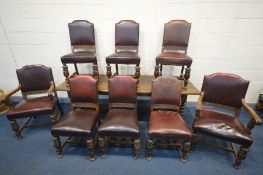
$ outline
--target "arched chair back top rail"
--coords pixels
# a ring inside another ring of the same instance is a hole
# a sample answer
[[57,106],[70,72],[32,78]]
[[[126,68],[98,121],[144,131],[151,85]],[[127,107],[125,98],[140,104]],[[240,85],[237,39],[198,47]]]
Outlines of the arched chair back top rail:
[[[98,89],[97,80],[90,76],[86,75],[76,75],[70,78],[69,83],[71,91],[71,103],[72,109],[67,115],[54,126],[51,129],[51,133],[53,137],[54,147],[55,145],[57,156],[59,158],[63,156],[62,147],[67,143],[72,143],[71,137],[76,137],[87,138],[86,142],[89,153],[89,160],[95,160],[95,146],[94,135],[96,124],[100,124],[99,112],[98,95]],[[63,136],[69,137],[64,144],[61,144],[60,137]]]
[[[199,133],[215,137],[230,142],[232,149],[225,147],[223,149],[233,152],[236,158],[234,166],[237,168],[240,166],[242,160],[244,160],[249,148],[253,142],[251,135],[251,131],[255,125],[261,125],[261,120],[258,116],[252,109],[252,108],[245,103],[244,99],[249,85],[249,81],[245,80],[237,75],[225,73],[215,73],[213,74],[204,76],[201,95],[198,100],[196,112],[196,117],[193,123],[193,131],[197,134]],[[246,128],[239,119],[240,111],[242,107],[247,111],[251,119]],[[241,145],[238,152],[235,144]],[[192,146],[196,144],[196,140],[194,138]]]
[[163,65],[166,65],[181,66],[181,73],[179,77],[184,80],[184,88],[187,88],[188,80],[190,77],[190,69],[192,62],[192,58],[190,58],[187,54],[187,50],[189,41],[191,26],[191,24],[184,20],[172,20],[167,23],[165,23],[164,28],[163,40],[162,49],[162,53],[156,57],[156,63],[154,75],[157,77],[162,75]]
[[145,155],[147,160],[150,160],[152,156],[152,149],[157,146],[171,146],[176,147],[180,149],[182,153],[181,160],[186,163],[188,153],[190,149],[190,145],[192,137],[192,134],[180,114],[181,98],[182,82],[175,77],[161,76],[152,81],[151,111],[149,127],[148,132],[148,137],[146,145],[146,151]]
[[[29,127],[44,124],[48,122],[42,123],[37,123],[31,124],[33,125],[28,124],[32,118],[37,116],[44,115],[49,115],[51,120],[52,124],[56,123],[58,116],[55,110],[57,105],[61,113],[63,113],[62,109],[59,104],[57,94],[55,88],[54,80],[51,68],[41,65],[28,65],[16,71],[19,83],[19,86],[11,92],[5,96],[5,103],[11,105],[10,97],[21,89],[23,100],[14,107],[12,105],[10,110],[7,115],[7,117],[12,128],[16,135],[17,139],[22,139],[21,133],[23,129]],[[28,121],[20,128],[19,127],[16,122],[16,119],[27,118],[29,117]],[[42,95],[39,97],[34,97],[32,96],[29,98],[30,95]]]
[[[61,57],[61,61],[63,65],[63,72],[66,79],[67,84],[69,84],[69,77],[75,74],[79,74],[79,70],[78,69],[77,64],[86,63],[91,63],[93,68],[93,77],[98,78],[99,73],[98,72],[97,59],[96,54],[95,35],[94,28],[94,24],[89,22],[90,21],[82,20],[76,20],[68,24],[70,38],[71,46],[72,53],[65,55]],[[67,64],[74,64],[75,68],[75,72],[71,75],[69,73]]]
[[[129,76],[114,76],[111,80],[110,78],[108,83],[109,89],[109,110],[106,117],[103,121],[101,125],[98,130],[98,134],[99,138],[98,142],[99,144],[100,156],[104,157],[107,145],[112,143],[127,144],[132,144],[134,148],[134,158],[138,160],[140,153],[140,143],[139,134],[140,136],[137,109],[137,80],[136,80]],[[124,138],[127,141],[123,141]],[[119,138],[122,140],[120,142]]]
[[139,66],[140,62],[140,58],[138,54],[139,36],[139,24],[132,20],[121,20],[121,21],[115,24],[115,53],[112,54],[106,57],[107,69],[107,75],[110,79],[112,77],[111,67],[110,64],[115,64],[116,68],[116,72],[112,75],[114,76],[119,75],[118,64],[134,64],[136,65],[135,70],[135,78],[138,79],[140,75],[140,68]]

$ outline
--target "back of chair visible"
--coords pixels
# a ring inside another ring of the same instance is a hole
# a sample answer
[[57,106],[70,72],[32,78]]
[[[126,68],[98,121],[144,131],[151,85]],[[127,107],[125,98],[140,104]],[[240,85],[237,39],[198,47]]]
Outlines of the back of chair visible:
[[187,50],[189,39],[191,27],[191,24],[184,20],[172,20],[167,23],[166,23],[164,27],[163,44],[163,49],[172,48],[171,46],[175,46],[174,47],[179,49],[179,50],[183,49],[186,53]]
[[206,102],[213,103],[240,109],[242,104],[242,99],[245,98],[246,93],[249,85],[249,81],[242,79],[240,76],[232,74],[222,73],[213,73],[215,74],[203,76],[205,77],[204,78],[203,83],[201,91],[204,92],[203,101],[204,102]]
[[181,100],[182,81],[181,81],[175,77],[165,76],[160,76],[152,81],[152,86],[151,105],[152,109],[156,108],[159,109],[174,109],[178,110],[180,106]]
[[47,90],[50,88],[51,84],[51,82],[54,82],[54,80],[51,68],[47,67],[43,65],[27,65],[20,69],[17,69],[16,71],[19,83],[21,86],[21,91],[24,93],[30,92]]
[[97,80],[94,78],[90,76],[86,75],[77,75],[69,79],[71,98],[71,102],[74,103],[92,103],[97,104],[98,102],[98,89]]
[[130,104],[132,108],[136,108],[137,100],[137,80],[136,80],[129,76],[114,76],[111,80],[110,78],[108,82],[109,90],[109,101],[110,105],[116,105],[120,107],[129,107]]

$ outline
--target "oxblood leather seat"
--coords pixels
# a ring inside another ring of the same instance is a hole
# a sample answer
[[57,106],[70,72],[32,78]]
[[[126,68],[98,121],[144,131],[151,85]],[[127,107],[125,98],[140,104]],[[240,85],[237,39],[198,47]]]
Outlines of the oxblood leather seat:
[[139,158],[140,150],[140,142],[139,137],[140,133],[139,130],[139,126],[137,112],[137,81],[131,77],[127,76],[116,76],[110,79],[108,84],[109,88],[109,111],[105,119],[100,126],[98,130],[99,142],[100,156],[103,157],[105,156],[105,148],[108,143],[112,141],[111,138],[121,137],[123,138],[127,137],[133,139],[128,143],[133,144],[134,148],[135,159]]
[[158,142],[155,141],[159,139],[166,140],[179,141],[180,144],[172,145],[170,146],[176,146],[182,149],[182,154],[181,158],[184,163],[186,161],[188,152],[190,148],[190,143],[192,139],[192,134],[185,123],[180,114],[180,100],[181,94],[182,82],[175,77],[168,77],[162,76],[152,81],[152,97],[151,106],[150,125],[148,131],[148,136],[146,152],[146,159],[149,160],[151,159],[152,151],[154,145],[158,146]]
[[76,74],[80,74],[77,66],[78,63],[91,63],[93,67],[93,77],[98,78],[98,70],[96,52],[95,43],[94,24],[89,22],[90,21],[82,20],[76,20],[71,23],[68,24],[70,37],[72,54],[70,53],[61,57],[61,61],[63,65],[63,72],[66,79],[66,82],[68,85],[69,81],[69,73],[67,64],[74,64],[75,68],[75,73],[72,75]]
[[[191,27],[191,24],[184,20],[172,20],[167,23],[166,23],[164,27],[164,31],[162,49],[162,53],[156,57],[155,76],[156,77],[161,76],[162,74],[163,65],[168,65],[179,66],[183,67],[181,69],[180,79],[184,79],[184,88],[186,88],[188,83],[188,79],[190,78],[190,74],[192,61],[192,58],[187,55],[187,52],[189,39]],[[184,67],[186,66],[185,70],[185,74],[183,74],[184,72]]]
[[139,24],[134,21],[130,20],[123,20],[115,24],[115,53],[112,54],[106,57],[107,69],[107,75],[110,79],[112,76],[111,68],[110,64],[115,64],[116,68],[116,71],[113,76],[118,75],[119,75],[118,64],[134,64],[136,65],[135,70],[135,78],[138,79],[140,75],[140,66],[139,68],[140,62],[140,58],[138,54],[139,36]]
[[[251,129],[256,125],[261,125],[261,120],[255,112],[247,105],[243,99],[245,96],[249,85],[249,81],[245,80],[238,76],[233,74],[219,73],[214,74],[205,76],[202,87],[202,92],[198,102],[196,114],[196,118],[193,124],[193,130],[196,134],[200,133],[208,135],[225,140],[230,142],[232,148],[231,152],[235,152],[234,153],[236,157],[235,164],[235,168],[238,168],[240,165],[242,160],[246,159],[246,154],[253,141],[251,137]],[[251,118],[251,120],[245,128],[239,119],[240,111],[242,107],[246,110]],[[237,152],[234,144],[233,143],[241,145],[239,151]],[[222,111],[222,109],[228,109],[228,114],[227,111]],[[193,145],[197,144],[193,141]],[[220,107],[221,111],[217,109]],[[229,113],[230,112],[234,114]]]
[[54,145],[56,149],[57,157],[62,157],[63,155],[62,150],[63,146],[61,146],[60,136],[66,136],[70,137],[81,137],[87,139],[87,145],[89,153],[89,160],[95,160],[95,143],[93,138],[93,134],[95,131],[95,127],[98,120],[99,123],[99,114],[98,95],[97,80],[89,76],[85,75],[77,75],[69,79],[70,90],[71,94],[71,102],[72,110],[66,117],[59,121],[56,125],[52,127],[51,132],[53,139]]
[[[10,97],[17,92],[21,90],[23,96],[23,100],[20,102],[8,112],[7,117],[12,128],[12,129],[16,134],[16,139],[22,139],[21,133],[24,128],[37,125],[44,124],[42,123],[35,123],[32,125],[28,124],[32,118],[37,116],[44,115],[49,115],[51,120],[52,124],[55,124],[57,119],[57,115],[55,111],[57,105],[62,114],[63,112],[59,105],[56,92],[55,93],[55,88],[53,76],[51,68],[41,65],[28,65],[16,71],[19,83],[18,87],[7,95],[5,99],[6,103],[10,103]],[[17,124],[16,120],[21,118],[29,118],[27,122],[20,129]],[[31,95],[39,95],[42,94],[41,97],[28,97]],[[44,96],[43,94],[48,94]]]

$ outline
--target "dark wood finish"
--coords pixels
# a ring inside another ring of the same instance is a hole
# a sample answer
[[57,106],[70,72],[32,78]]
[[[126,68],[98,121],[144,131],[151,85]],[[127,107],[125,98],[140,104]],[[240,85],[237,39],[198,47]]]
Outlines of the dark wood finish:
[[1,88],[0,90],[0,115],[5,114],[8,110],[9,112],[9,107],[7,103],[6,105],[5,98],[5,94],[3,90]]

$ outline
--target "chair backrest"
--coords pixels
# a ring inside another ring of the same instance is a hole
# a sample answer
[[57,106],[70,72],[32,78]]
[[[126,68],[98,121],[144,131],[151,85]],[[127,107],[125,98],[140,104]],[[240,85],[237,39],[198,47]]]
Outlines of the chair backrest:
[[170,50],[174,50],[172,49],[178,50],[182,50],[186,52],[187,52],[188,45],[191,27],[191,24],[184,20],[172,20],[167,23],[166,22],[164,26],[163,45],[163,50],[169,49]]
[[[82,20],[76,20],[71,23],[68,24],[70,37],[71,44],[73,48],[77,48],[80,46],[94,46],[95,44],[95,43],[94,24],[89,22],[90,21]],[[93,48],[94,50],[94,47],[90,47]]]
[[152,87],[151,102],[151,106],[153,110],[155,107],[159,109],[177,109],[180,107],[181,99],[182,81],[178,80],[176,77],[166,76],[160,76],[152,81]]
[[70,90],[71,98],[71,102],[74,103],[93,103],[97,104],[98,102],[98,89],[97,80],[94,78],[90,76],[86,75],[77,75],[69,79]]
[[[136,80],[129,76],[114,76],[114,77],[108,80],[109,96],[109,101],[110,105],[115,103],[118,106],[119,103],[119,107],[124,107],[128,105],[126,104],[134,104],[131,106],[136,108],[137,100],[137,80]],[[122,105],[125,104],[127,105]]]
[[245,98],[246,93],[249,85],[249,81],[242,79],[240,76],[232,74],[224,73],[213,73],[215,74],[203,76],[205,77],[204,78],[201,91],[204,93],[203,100],[203,102],[213,103],[221,105],[228,106],[235,108],[240,109],[242,104],[242,99]]
[[51,84],[51,82],[54,82],[54,80],[51,68],[47,67],[43,65],[27,65],[20,69],[17,69],[16,71],[19,83],[21,86],[21,91],[24,93],[47,90],[50,88]]
[[[139,24],[132,20],[121,20],[121,21],[115,24],[115,46],[117,51],[119,49],[117,48],[129,50],[129,48],[132,50],[138,50],[139,40]],[[121,47],[122,46],[124,47]]]

